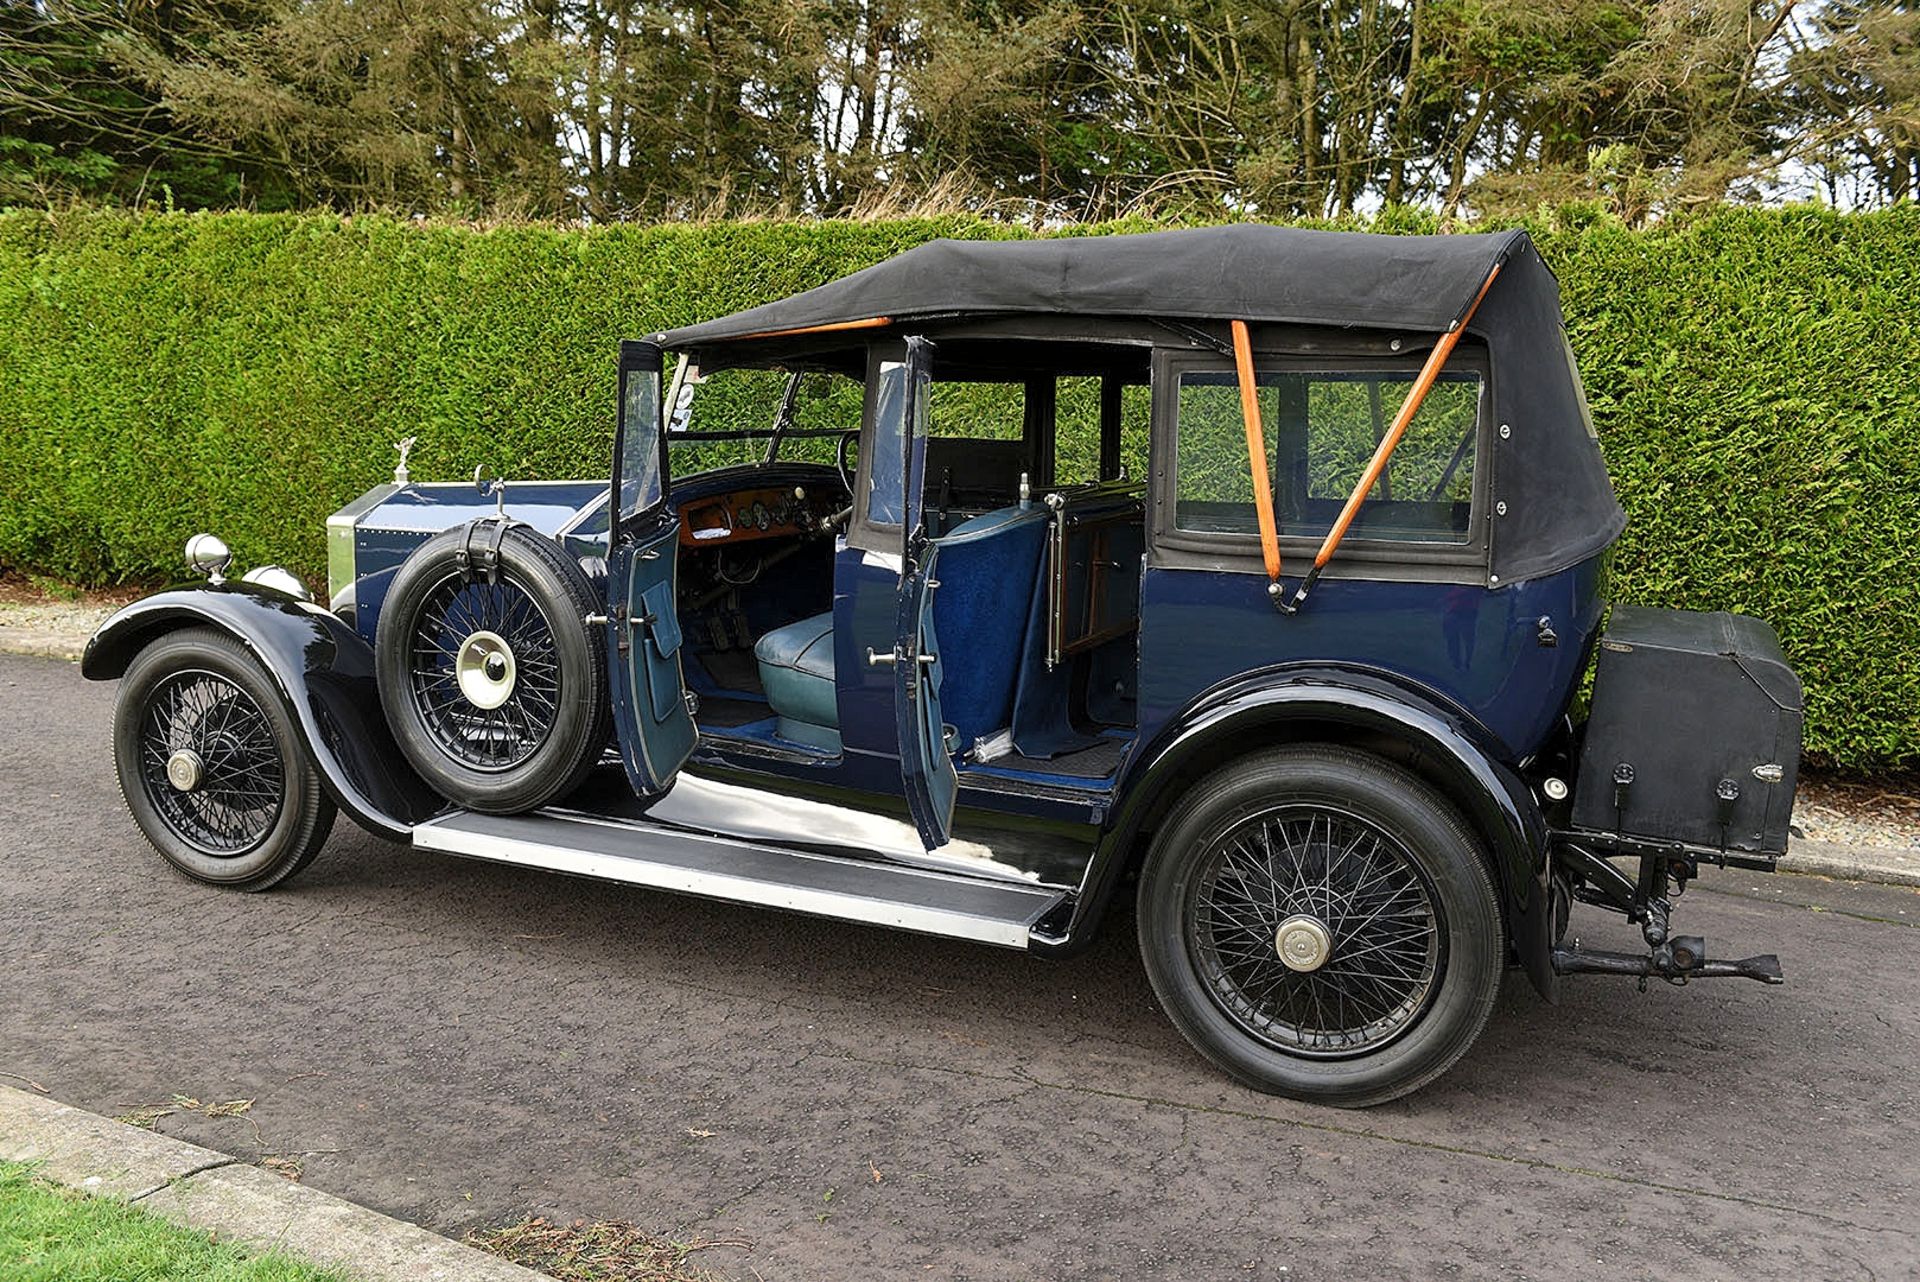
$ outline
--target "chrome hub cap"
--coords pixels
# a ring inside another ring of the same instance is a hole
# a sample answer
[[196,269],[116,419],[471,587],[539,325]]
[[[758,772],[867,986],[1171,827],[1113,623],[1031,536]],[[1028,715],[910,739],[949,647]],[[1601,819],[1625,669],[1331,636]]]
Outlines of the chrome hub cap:
[[167,780],[174,790],[183,793],[191,793],[199,787],[205,772],[204,763],[197,753],[188,749],[180,749],[169,756],[165,767]]
[[461,693],[474,706],[483,710],[493,710],[505,704],[513,694],[517,673],[513,652],[507,642],[495,632],[483,630],[471,633],[461,645],[455,660],[456,680]]
[[1276,933],[1276,950],[1283,963],[1290,969],[1297,972],[1309,972],[1319,969],[1329,959],[1332,943],[1330,933],[1322,922],[1309,915],[1295,915],[1282,922]]

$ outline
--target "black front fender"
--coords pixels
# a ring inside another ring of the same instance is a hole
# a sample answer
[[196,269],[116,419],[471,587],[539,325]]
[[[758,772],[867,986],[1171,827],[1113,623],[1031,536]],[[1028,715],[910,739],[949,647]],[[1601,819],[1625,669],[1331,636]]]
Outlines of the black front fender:
[[269,589],[238,583],[167,590],[128,605],[107,620],[90,640],[81,659],[82,674],[93,681],[118,679],[143,647],[182,627],[211,626],[235,638],[251,651],[273,680],[330,797],[357,822],[376,834],[405,840],[412,825],[446,807],[409,766],[394,742],[382,715],[371,647],[350,627],[328,611]]
[[1487,842],[1516,955],[1535,987],[1551,1001],[1555,993],[1550,951],[1554,927],[1546,823],[1528,786],[1500,756],[1490,736],[1465,713],[1423,687],[1389,673],[1368,669],[1319,666],[1270,669],[1248,674],[1205,692],[1130,759],[1116,794],[1120,799],[1089,869],[1068,939],[1083,941],[1129,866],[1138,840],[1189,783],[1241,753],[1272,743],[1322,738],[1389,747],[1442,790]]

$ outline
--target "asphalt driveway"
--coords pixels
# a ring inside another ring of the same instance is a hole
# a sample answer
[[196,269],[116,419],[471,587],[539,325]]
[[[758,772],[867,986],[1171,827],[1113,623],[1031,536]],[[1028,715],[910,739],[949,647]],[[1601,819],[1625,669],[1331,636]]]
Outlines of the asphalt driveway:
[[[523,1214],[628,1219],[661,1231],[730,1241],[703,1260],[744,1277],[799,1278],[1907,1277],[1920,1271],[1920,895],[1802,878],[1719,874],[1689,892],[1675,923],[1729,955],[1778,950],[1790,975],[1783,990],[1730,980],[1638,993],[1630,982],[1589,977],[1552,1009],[1511,975],[1491,1027],[1469,1059],[1420,1096],[1360,1114],[1271,1100],[1228,1083],[1192,1054],[1156,1009],[1122,918],[1088,956],[1056,961],[414,853],[340,825],[316,864],[287,888],[254,897],[199,886],[169,872],[131,827],[113,779],[107,736],[112,694],[59,661],[0,656],[0,1074],[108,1116],[188,1098],[256,1101],[242,1116],[165,1115],[158,1129],[249,1158],[275,1153],[315,1186],[452,1234]],[[1591,942],[1631,945],[1631,929],[1597,913],[1574,927]]]

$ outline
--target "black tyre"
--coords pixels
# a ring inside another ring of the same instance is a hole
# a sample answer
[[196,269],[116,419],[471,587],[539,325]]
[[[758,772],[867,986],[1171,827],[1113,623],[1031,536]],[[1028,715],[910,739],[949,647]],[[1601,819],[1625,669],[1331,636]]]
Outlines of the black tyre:
[[502,536],[493,581],[478,571],[462,571],[459,554],[469,544],[468,526],[438,534],[416,550],[397,571],[381,612],[375,645],[378,682],[386,718],[403,753],[430,785],[460,806],[495,814],[530,810],[577,787],[596,763],[610,735],[610,708],[604,652],[597,633],[590,634],[584,618],[602,607],[582,569],[555,542],[524,526],[510,526]]
[[182,873],[207,883],[251,891],[264,890],[288,879],[309,863],[327,839],[336,812],[304,750],[303,741],[270,677],[246,648],[231,637],[205,628],[167,634],[137,655],[122,678],[116,708],[114,738],[116,767],[123,797],[138,826],[157,851]]
[[1439,1076],[1468,1050],[1490,1016],[1507,955],[1502,913],[1477,839],[1446,800],[1411,772],[1372,755],[1321,744],[1267,750],[1207,777],[1177,806],[1154,840],[1139,885],[1138,931],[1148,976],[1168,1016],[1203,1055],[1247,1085],[1262,1091],[1342,1106],[1372,1105],[1409,1093]]

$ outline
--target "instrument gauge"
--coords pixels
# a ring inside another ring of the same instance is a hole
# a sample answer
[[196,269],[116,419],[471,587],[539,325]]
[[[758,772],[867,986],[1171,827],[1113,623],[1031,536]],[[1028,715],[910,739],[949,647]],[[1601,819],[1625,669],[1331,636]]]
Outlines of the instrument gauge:
[[750,512],[752,522],[756,529],[763,532],[769,529],[771,524],[771,515],[763,502],[755,501],[751,506]]

